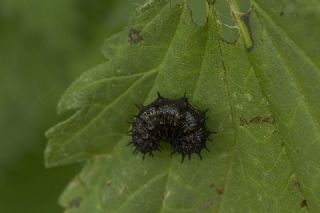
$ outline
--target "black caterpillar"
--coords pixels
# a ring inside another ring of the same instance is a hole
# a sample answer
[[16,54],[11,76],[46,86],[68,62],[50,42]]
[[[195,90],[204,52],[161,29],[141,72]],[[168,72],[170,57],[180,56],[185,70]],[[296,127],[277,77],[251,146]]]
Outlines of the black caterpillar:
[[208,150],[206,143],[209,139],[210,134],[213,134],[208,129],[206,125],[206,111],[201,111],[193,107],[188,101],[186,95],[179,99],[171,99],[162,97],[158,92],[158,98],[150,104],[145,106],[138,106],[139,110],[138,115],[135,116],[130,133],[132,140],[129,144],[134,145],[134,153],[142,152],[143,158],[148,152],[151,157],[154,151],[160,151],[160,142],[162,139],[171,144],[172,150],[171,154],[178,153],[182,154],[182,163],[184,160],[185,156],[191,157],[194,152],[202,159],[201,152],[204,149]]

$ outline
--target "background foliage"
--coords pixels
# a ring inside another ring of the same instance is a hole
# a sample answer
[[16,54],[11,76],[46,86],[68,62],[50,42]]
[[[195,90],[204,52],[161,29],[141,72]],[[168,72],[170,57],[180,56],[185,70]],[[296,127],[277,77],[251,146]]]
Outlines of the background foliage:
[[134,1],[104,0],[91,1],[81,0],[57,0],[53,1],[47,0],[0,0],[0,7],[0,158],[0,212],[13,213],[35,213],[39,212],[54,213],[61,211],[57,203],[57,199],[70,179],[78,171],[77,167],[70,166],[65,168],[45,169],[43,161],[43,152],[46,141],[44,134],[48,127],[59,120],[55,113],[56,104],[61,94],[74,78],[82,72],[103,60],[100,49],[105,37],[121,29],[127,22],[139,0]]

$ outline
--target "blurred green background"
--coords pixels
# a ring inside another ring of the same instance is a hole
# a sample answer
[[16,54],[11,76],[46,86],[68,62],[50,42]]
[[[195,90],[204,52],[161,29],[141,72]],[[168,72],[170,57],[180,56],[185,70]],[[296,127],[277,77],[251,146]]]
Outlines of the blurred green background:
[[48,128],[64,117],[56,115],[56,105],[60,96],[69,84],[84,71],[104,61],[100,49],[104,39],[109,35],[119,31],[128,21],[138,3],[142,3],[145,0],[97,0],[93,1],[81,0],[0,0],[0,7],[0,213],[53,213],[62,211],[57,202],[59,196],[69,181],[79,170],[81,165],[50,169],[45,169],[43,161],[43,151],[46,144],[44,133]]

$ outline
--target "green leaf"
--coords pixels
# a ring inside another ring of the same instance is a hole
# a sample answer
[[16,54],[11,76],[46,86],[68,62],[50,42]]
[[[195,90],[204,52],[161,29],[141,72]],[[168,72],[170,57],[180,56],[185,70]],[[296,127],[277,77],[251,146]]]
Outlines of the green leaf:
[[[239,32],[239,38],[234,45],[223,41],[219,12],[213,3],[207,5],[207,24],[201,28],[193,23],[190,11],[185,3],[174,6],[166,0],[149,2],[139,9],[129,25],[124,31],[106,41],[103,52],[109,61],[84,74],[66,91],[59,104],[59,112],[75,110],[75,114],[67,120],[50,129],[47,134],[49,140],[46,152],[46,164],[52,166],[86,160],[83,170],[70,184],[61,198],[61,204],[67,208],[66,212],[290,212],[319,212],[320,186],[320,140],[319,133],[320,105],[316,95],[320,93],[319,51],[314,44],[320,36],[319,24],[319,2],[313,1],[306,3],[302,1],[273,0],[265,3],[261,0],[252,1],[252,11],[244,14],[240,13],[235,1],[229,1],[230,9]],[[202,109],[209,108],[208,123],[209,129],[216,132],[213,142],[208,144],[211,153],[203,153],[203,162],[194,156],[191,160],[181,164],[179,156],[169,157],[170,148],[165,146],[164,151],[142,161],[141,156],[133,155],[131,148],[126,146],[130,139],[125,132],[131,127],[126,122],[138,111],[134,107],[135,103],[149,103],[155,99],[157,90],[165,97],[178,98],[186,91],[191,103]],[[127,37],[131,28],[140,31],[141,40],[136,43],[130,42]]]

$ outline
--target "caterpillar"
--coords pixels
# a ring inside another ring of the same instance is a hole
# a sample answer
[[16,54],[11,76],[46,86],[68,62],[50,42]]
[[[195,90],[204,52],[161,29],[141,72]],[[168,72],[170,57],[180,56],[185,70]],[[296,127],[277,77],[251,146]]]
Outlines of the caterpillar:
[[206,111],[199,110],[190,104],[186,95],[178,99],[171,99],[162,97],[158,91],[158,98],[147,106],[138,105],[139,112],[134,118],[130,132],[132,139],[130,143],[134,148],[134,153],[143,153],[143,159],[146,154],[153,156],[153,152],[157,151],[161,151],[161,141],[164,141],[170,144],[172,149],[171,155],[178,152],[182,157],[181,161],[182,163],[187,155],[190,160],[192,153],[197,154],[202,160],[201,151],[204,149],[209,151],[206,144],[209,139],[209,137],[213,132],[209,131],[206,125]]

